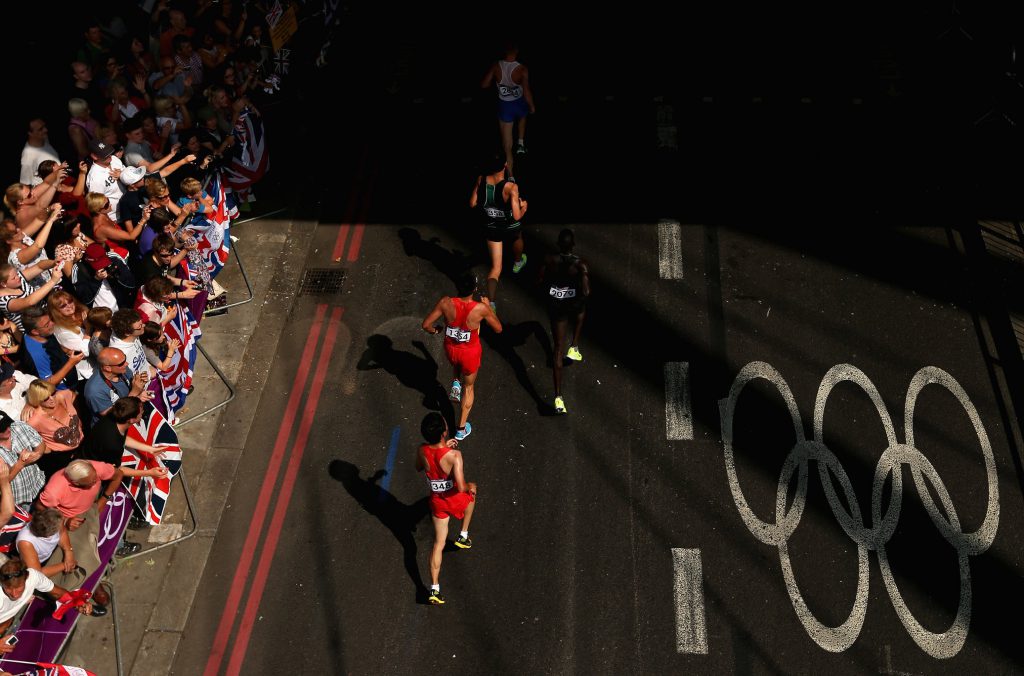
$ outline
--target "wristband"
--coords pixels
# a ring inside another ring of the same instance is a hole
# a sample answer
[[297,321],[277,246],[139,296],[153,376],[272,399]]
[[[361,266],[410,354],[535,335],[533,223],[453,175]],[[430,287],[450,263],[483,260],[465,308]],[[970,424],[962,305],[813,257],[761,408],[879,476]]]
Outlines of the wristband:
[[114,496],[114,494],[104,494],[103,497],[109,500],[113,498]]

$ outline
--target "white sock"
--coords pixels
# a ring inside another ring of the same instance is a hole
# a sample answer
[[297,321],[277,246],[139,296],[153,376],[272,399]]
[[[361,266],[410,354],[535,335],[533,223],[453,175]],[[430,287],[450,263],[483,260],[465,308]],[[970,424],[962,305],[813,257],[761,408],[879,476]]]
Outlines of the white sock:
[[523,139],[519,139],[517,144],[521,146],[524,145],[524,141]]
[[461,537],[465,539],[468,539],[468,535],[469,535],[468,531],[464,530],[460,532]]
[[431,590],[434,591],[439,591],[440,587],[440,585],[438,584],[432,584],[431,586]]

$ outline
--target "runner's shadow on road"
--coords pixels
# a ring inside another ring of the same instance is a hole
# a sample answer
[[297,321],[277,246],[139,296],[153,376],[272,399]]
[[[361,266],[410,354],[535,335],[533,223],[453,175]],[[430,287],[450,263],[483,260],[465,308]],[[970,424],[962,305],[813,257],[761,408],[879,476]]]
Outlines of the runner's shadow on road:
[[440,412],[451,425],[455,411],[446,393],[438,380],[438,365],[422,341],[412,341],[412,345],[420,351],[422,358],[410,352],[394,349],[393,341],[388,336],[373,334],[367,340],[367,347],[357,364],[357,370],[370,370],[381,368],[398,379],[401,384],[423,394],[422,404],[426,409]]
[[412,228],[405,227],[399,230],[398,234],[402,241],[405,254],[410,257],[414,256],[429,261],[455,284],[461,274],[465,272],[479,262],[475,256],[464,253],[457,249],[450,251],[441,246],[439,237],[433,237],[428,240],[424,240],[418,231]]
[[425,496],[411,505],[407,505],[398,500],[388,491],[379,486],[377,482],[386,475],[386,470],[381,469],[368,478],[362,478],[358,467],[346,461],[335,459],[329,464],[329,473],[332,478],[342,483],[346,490],[364,510],[376,518],[391,531],[403,548],[403,561],[405,568],[415,587],[416,603],[427,604],[429,591],[422,579],[417,562],[417,547],[414,536],[418,524],[429,516],[428,502],[429,498]]
[[530,378],[527,366],[517,352],[516,348],[524,346],[531,336],[535,338],[545,353],[547,365],[553,364],[553,349],[547,333],[539,322],[533,320],[515,324],[503,322],[503,330],[501,334],[496,334],[488,330],[481,330],[480,335],[483,341],[509,363],[515,373],[516,379],[523,388],[534,400],[537,405],[538,414],[542,416],[558,416],[552,404],[541,397]]

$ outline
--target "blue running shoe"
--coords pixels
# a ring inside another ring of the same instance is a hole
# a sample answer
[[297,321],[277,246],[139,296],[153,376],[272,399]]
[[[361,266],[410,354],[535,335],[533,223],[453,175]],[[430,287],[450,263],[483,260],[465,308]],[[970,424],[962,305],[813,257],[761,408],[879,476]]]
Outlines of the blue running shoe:
[[465,427],[461,429],[457,430],[454,438],[458,441],[462,441],[472,432],[472,428],[471,424],[467,420]]

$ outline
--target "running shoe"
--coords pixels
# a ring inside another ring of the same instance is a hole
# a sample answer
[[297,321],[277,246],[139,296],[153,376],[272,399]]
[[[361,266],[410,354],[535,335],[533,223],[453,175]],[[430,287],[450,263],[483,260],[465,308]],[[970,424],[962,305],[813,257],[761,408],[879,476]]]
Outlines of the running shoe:
[[472,546],[472,540],[469,538],[460,536],[454,542],[455,546],[459,547],[463,549],[470,549]]
[[554,399],[554,404],[556,412],[560,414],[564,414],[568,412],[567,411],[563,398],[559,396]]
[[582,361],[582,356],[580,352],[576,346],[569,346],[566,356],[568,358],[575,361]]
[[515,151],[517,155],[524,155],[528,152],[527,151],[524,144],[520,142],[517,146],[516,151]]
[[439,590],[431,590],[429,595],[428,600],[431,605],[441,605],[445,604],[445,600]]
[[463,441],[472,431],[472,427],[468,420],[464,428],[457,430],[454,438],[458,441]]
[[526,264],[527,258],[525,252],[518,261],[514,264],[512,269],[514,273],[519,273]]
[[452,384],[449,395],[450,400],[457,402],[461,402],[462,388],[460,381],[457,378]]

